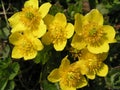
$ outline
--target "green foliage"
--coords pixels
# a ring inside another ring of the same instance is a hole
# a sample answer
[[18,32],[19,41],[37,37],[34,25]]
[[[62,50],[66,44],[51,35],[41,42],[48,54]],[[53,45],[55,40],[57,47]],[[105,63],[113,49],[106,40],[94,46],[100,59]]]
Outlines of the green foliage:
[[109,72],[108,76],[105,78],[106,82],[107,88],[114,90],[116,89],[119,90],[120,88],[120,67],[115,67],[117,68],[112,68]]
[[51,48],[51,46],[45,46],[43,50],[39,52],[38,53],[38,54],[35,59],[34,58],[35,63],[42,63],[43,65],[49,60],[52,55]]
[[17,75],[20,68],[19,64],[17,63],[19,62],[14,62],[14,64],[11,60],[11,59],[8,58],[4,60],[0,60],[0,90],[13,90],[15,86],[14,79],[16,75]]
[[57,83],[55,84],[48,82],[48,80],[44,80],[42,83],[43,87],[43,90],[60,90],[60,89]]

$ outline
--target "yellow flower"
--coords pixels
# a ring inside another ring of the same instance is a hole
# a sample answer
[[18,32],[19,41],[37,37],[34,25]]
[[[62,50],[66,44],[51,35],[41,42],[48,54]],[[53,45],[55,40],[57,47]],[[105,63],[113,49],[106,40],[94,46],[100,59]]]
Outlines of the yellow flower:
[[24,30],[28,30],[33,33],[34,36],[39,37],[43,36],[45,34],[46,30],[46,25],[44,23],[43,19],[47,14],[51,6],[51,5],[50,3],[46,3],[42,4],[39,8],[38,5],[38,0],[28,0],[30,1],[26,1],[24,5],[24,9],[23,7],[22,11],[16,13],[8,19],[12,28],[13,28],[11,32],[19,31],[20,29]]
[[37,51],[39,51],[43,49],[43,46],[40,40],[36,38],[32,35],[29,33],[24,32],[20,31],[22,32],[18,31],[20,32],[15,32],[11,34],[9,38],[9,42],[14,45],[15,45],[12,51],[12,58],[18,59],[24,57],[24,60],[32,59],[35,58],[36,54],[37,56]]
[[113,27],[109,25],[103,25],[103,17],[101,13],[96,9],[94,9],[89,12],[89,13],[84,16],[78,13],[75,16],[75,30],[76,34],[73,36],[72,43],[71,42],[72,47],[73,47],[79,50],[84,49],[82,48],[87,47],[90,52],[97,54],[97,53],[108,52],[109,48],[109,43],[115,42],[115,31]]
[[43,36],[42,40],[44,44],[48,45],[52,43],[53,44],[56,51],[61,51],[65,48],[67,41],[67,39],[71,38],[74,32],[74,27],[71,23],[67,23],[67,21],[65,15],[62,13],[57,13],[55,16],[49,15],[46,16],[44,20],[46,24],[48,27],[48,32]]
[[108,71],[108,66],[102,62],[107,58],[107,53],[95,54],[94,54],[90,52],[86,49],[85,49],[81,51],[81,57],[80,57],[78,62],[76,62],[80,65],[81,69],[81,73],[84,75],[85,75],[90,79],[94,79],[95,77],[95,75],[102,76],[100,77],[105,77],[107,75]]
[[61,89],[64,90],[76,90],[76,88],[81,88],[87,85],[87,82],[84,76],[81,74],[79,66],[76,66],[76,63],[70,64],[69,60],[67,59],[67,55],[65,58],[64,57],[59,68],[54,69],[49,75],[48,78],[49,81],[54,83],[59,82],[60,86]]

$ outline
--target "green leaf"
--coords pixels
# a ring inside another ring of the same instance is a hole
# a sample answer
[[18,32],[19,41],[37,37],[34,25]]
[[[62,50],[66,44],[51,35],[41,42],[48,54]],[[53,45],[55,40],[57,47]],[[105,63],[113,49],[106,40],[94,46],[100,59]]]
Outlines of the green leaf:
[[35,59],[34,58],[35,63],[40,63],[45,64],[50,58],[52,54],[51,49],[52,49],[51,46],[45,46],[43,50],[39,52],[38,53],[38,54]]
[[60,89],[57,83],[56,84],[52,83],[48,82],[50,81],[45,80],[42,82],[42,86],[43,90],[60,90]]
[[0,70],[7,68],[10,63],[11,63],[11,59],[9,58],[4,59],[6,60],[0,60]]
[[9,80],[6,86],[5,90],[14,90],[15,84],[15,83],[12,79],[10,82]]
[[9,67],[8,71],[9,69],[9,75],[10,73],[9,78],[9,80],[15,79],[13,78],[17,75],[20,68],[19,64],[16,62],[15,62]]
[[114,68],[110,70],[106,78],[105,77],[106,83],[108,88],[113,89],[120,89],[120,68]]
[[0,90],[4,90],[7,84],[8,80],[9,79],[2,77],[4,78],[0,78]]

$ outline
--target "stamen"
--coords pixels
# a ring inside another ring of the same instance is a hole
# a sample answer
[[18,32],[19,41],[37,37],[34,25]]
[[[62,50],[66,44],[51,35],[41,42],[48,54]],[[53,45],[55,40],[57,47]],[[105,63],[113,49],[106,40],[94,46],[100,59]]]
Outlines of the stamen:
[[52,40],[53,43],[58,43],[63,41],[66,40],[66,32],[62,31],[65,29],[57,23],[53,22],[55,23],[52,23],[49,27],[49,31],[51,32],[50,36]]
[[106,39],[107,39],[106,34],[103,30],[101,26],[100,26],[95,23],[90,23],[88,24],[83,26],[84,30],[82,30],[82,35],[86,43],[88,43],[92,46],[96,47],[102,45]]

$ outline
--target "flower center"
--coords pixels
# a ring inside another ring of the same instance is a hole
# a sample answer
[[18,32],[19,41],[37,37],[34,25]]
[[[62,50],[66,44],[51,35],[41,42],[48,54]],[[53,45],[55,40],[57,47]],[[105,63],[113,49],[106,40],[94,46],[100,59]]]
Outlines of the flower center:
[[[23,40],[20,47],[21,47],[22,53],[23,55],[27,56],[31,54],[32,54],[33,51],[34,53],[35,49],[32,43],[29,39],[29,37],[28,39],[25,35],[24,37],[24,34],[22,34],[23,36],[22,40],[23,38]],[[29,53],[29,54],[28,55],[28,53]]]
[[33,17],[34,19],[34,14],[30,12],[27,12],[25,16],[26,16],[27,19],[32,20]]
[[102,45],[106,39],[107,39],[106,34],[103,30],[103,28],[95,23],[89,23],[91,24],[84,25],[83,28],[84,30],[82,32],[83,39],[84,39],[86,43],[88,43],[92,46],[96,46],[94,47]]
[[40,23],[41,17],[39,12],[38,9],[31,7],[25,7],[27,8],[23,8],[20,15],[21,15],[20,18],[20,19],[24,25],[28,27],[29,29],[33,29],[33,30],[37,29]]
[[66,77],[64,79],[65,81],[64,82],[66,86],[72,87],[76,87],[81,83],[83,83],[82,79],[83,80],[82,78],[84,77],[82,76],[79,69],[74,69],[76,70],[71,70],[67,72]]
[[58,43],[63,41],[66,40],[66,32],[64,31],[64,27],[63,27],[56,22],[55,22],[51,24],[50,24],[49,28],[50,34],[51,32],[50,36],[52,40],[53,43]]
[[101,67],[101,63],[103,62],[92,59],[88,59],[86,62],[87,67],[89,68],[89,72],[97,72],[97,70]]

